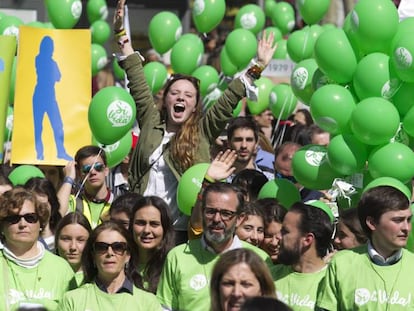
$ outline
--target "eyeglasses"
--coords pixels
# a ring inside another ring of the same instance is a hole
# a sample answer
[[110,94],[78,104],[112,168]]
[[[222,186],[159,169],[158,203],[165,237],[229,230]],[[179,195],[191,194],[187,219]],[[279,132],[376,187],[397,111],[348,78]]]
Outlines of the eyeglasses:
[[81,172],[84,174],[87,174],[93,169],[98,172],[102,172],[104,170],[105,166],[105,164],[98,162],[93,165],[93,166],[89,164],[85,165],[84,164],[81,168]]
[[3,220],[9,223],[10,224],[17,224],[19,221],[20,223],[21,218],[24,218],[26,222],[31,223],[33,224],[38,222],[39,218],[39,216],[35,213],[26,213],[28,214],[18,215],[14,215],[6,216]]
[[237,213],[233,211],[231,211],[224,209],[220,209],[210,208],[206,208],[204,211],[205,214],[207,218],[212,218],[218,213],[219,213],[222,220],[227,221],[233,218]]
[[94,245],[94,251],[99,254],[102,254],[107,253],[107,252],[110,246],[112,250],[115,254],[120,255],[124,255],[125,252],[128,248],[127,244],[124,242],[115,242],[110,244],[103,242],[95,242]]

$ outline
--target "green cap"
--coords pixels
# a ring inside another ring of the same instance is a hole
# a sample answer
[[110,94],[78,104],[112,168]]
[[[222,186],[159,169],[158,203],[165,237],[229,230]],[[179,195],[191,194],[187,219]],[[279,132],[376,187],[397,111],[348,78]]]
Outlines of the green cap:
[[329,217],[329,218],[333,224],[335,222],[335,218],[333,213],[331,209],[327,204],[320,200],[308,200],[310,201],[306,201],[305,204],[318,208],[324,211]]

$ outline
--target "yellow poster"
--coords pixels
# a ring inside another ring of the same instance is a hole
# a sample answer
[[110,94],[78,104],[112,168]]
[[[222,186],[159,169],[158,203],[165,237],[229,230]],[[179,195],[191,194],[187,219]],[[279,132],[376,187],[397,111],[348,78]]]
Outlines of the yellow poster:
[[91,37],[89,29],[47,29],[21,26],[19,32],[19,39],[16,77],[11,162],[18,164],[33,164],[64,165],[71,160],[78,149],[83,146],[91,144],[91,134],[88,123],[88,109],[91,99]]

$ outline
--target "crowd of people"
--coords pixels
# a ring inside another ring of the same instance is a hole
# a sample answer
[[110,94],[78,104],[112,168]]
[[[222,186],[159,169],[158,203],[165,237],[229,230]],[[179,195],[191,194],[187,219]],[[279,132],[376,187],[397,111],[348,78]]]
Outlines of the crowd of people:
[[[410,285],[414,262],[414,254],[406,249],[411,230],[411,197],[394,185],[379,185],[364,191],[355,206],[335,211],[328,191],[305,188],[296,180],[292,170],[292,157],[307,144],[329,146],[330,134],[315,124],[308,109],[298,109],[276,129],[273,115],[269,109],[253,116],[247,112],[235,117],[232,112],[242,99],[252,95],[248,91],[272,59],[275,47],[273,34],[259,38],[255,63],[230,82],[223,94],[206,112],[202,110],[199,80],[189,75],[173,74],[166,83],[158,103],[145,80],[142,55],[134,50],[124,28],[125,0],[119,0],[113,19],[114,34],[119,44],[118,62],[127,75],[129,90],[136,103],[140,136],[121,168],[109,169],[104,149],[91,145],[81,147],[63,169],[61,182],[47,177],[32,177],[23,185],[15,185],[4,175],[0,175],[0,270],[3,276],[0,286],[0,310],[172,310],[251,311],[262,310],[414,310],[414,291]],[[190,215],[181,210],[177,200],[177,190],[180,179],[186,171],[197,163],[209,163]],[[284,180],[295,188],[298,200],[291,205],[261,191],[269,181]]]

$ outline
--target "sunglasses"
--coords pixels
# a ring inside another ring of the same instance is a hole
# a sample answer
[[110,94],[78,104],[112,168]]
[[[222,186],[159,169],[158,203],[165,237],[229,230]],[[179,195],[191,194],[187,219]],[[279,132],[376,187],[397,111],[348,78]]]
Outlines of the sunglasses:
[[127,251],[128,248],[126,243],[124,242],[115,242],[110,244],[103,242],[95,242],[94,245],[94,249],[95,253],[102,254],[107,253],[107,252],[110,246],[112,250],[115,254],[120,255],[124,255],[125,251]]
[[93,165],[93,166],[89,164],[85,165],[84,164],[81,168],[81,172],[84,174],[87,174],[93,169],[98,172],[102,172],[104,170],[105,166],[105,164],[98,162]]
[[38,222],[39,218],[39,216],[35,213],[26,213],[28,214],[18,215],[13,215],[7,216],[3,219],[4,221],[9,223],[10,224],[15,224],[19,223],[22,218],[24,218],[26,222],[33,224]]

